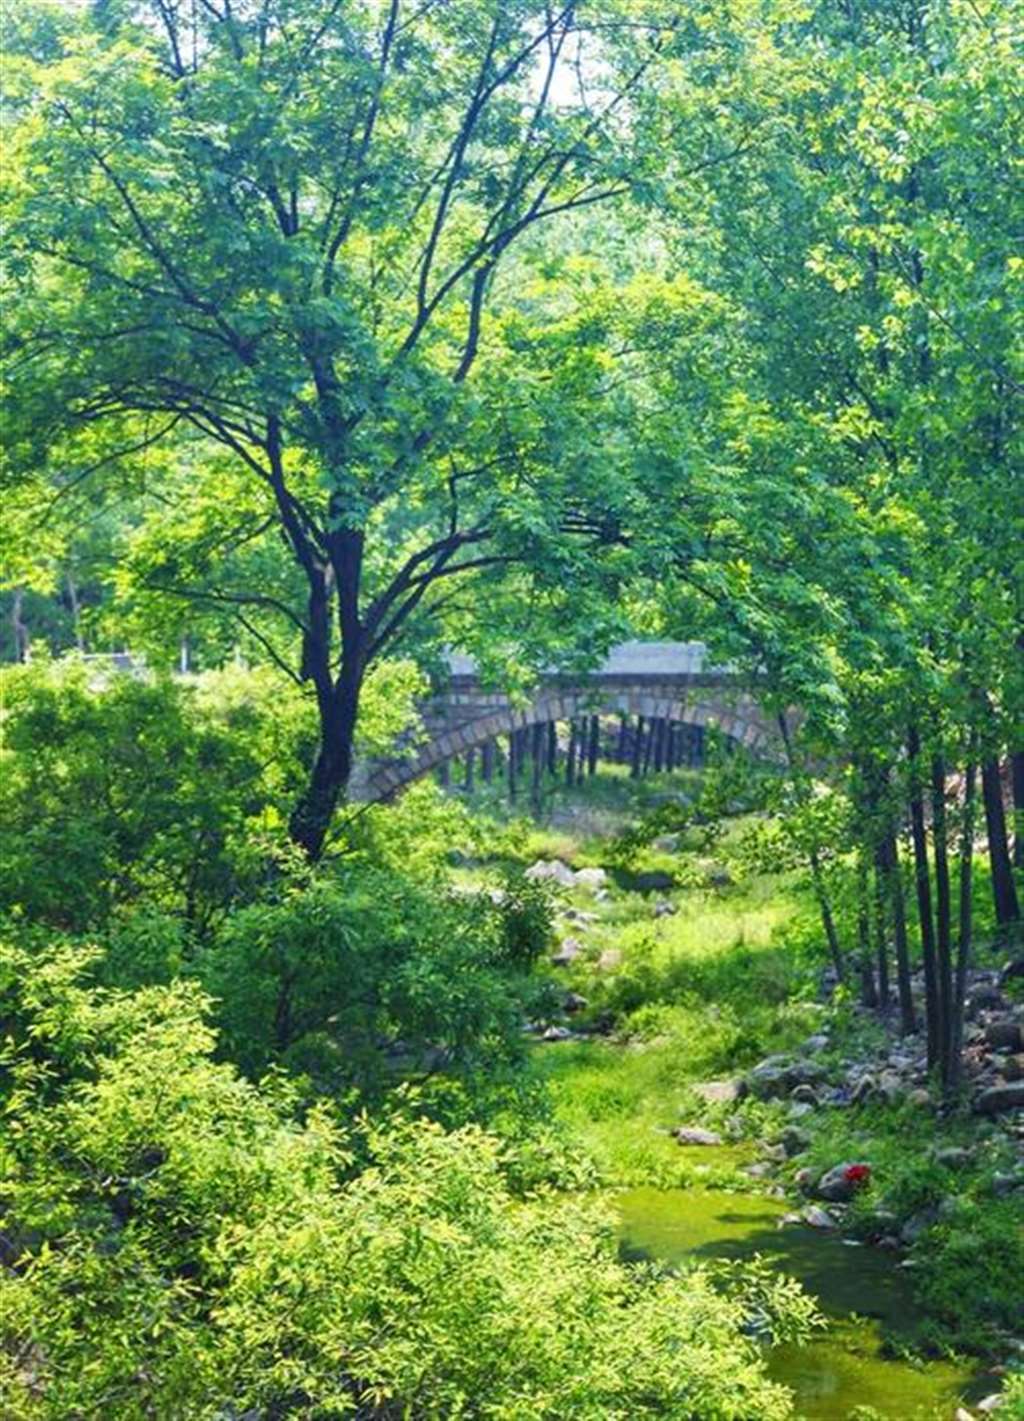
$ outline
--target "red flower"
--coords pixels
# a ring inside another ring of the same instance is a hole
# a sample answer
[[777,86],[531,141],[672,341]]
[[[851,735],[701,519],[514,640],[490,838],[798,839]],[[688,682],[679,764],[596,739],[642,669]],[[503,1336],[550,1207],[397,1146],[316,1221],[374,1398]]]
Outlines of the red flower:
[[844,1178],[849,1182],[856,1185],[860,1185],[864,1184],[869,1180],[871,1173],[871,1166],[861,1163],[857,1163],[849,1165],[844,1171]]

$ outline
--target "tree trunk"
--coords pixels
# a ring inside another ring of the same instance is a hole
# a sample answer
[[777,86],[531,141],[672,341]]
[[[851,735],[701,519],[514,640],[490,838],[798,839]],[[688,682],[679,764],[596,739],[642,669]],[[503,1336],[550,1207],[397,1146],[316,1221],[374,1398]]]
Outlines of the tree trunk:
[[948,854],[948,821],[946,805],[946,769],[944,757],[938,753],[932,759],[931,776],[932,835],[935,865],[936,895],[936,959],[942,1047],[942,1077],[946,1081],[954,1031],[954,993],[952,959],[951,891]]
[[593,776],[596,772],[600,746],[600,718],[594,714],[590,719],[587,758],[587,765],[588,775]]
[[312,862],[318,862],[322,855],[331,819],[351,775],[353,746],[362,682],[362,669],[343,664],[337,684],[318,698],[320,717],[320,742],[308,785],[292,813],[289,825],[289,837],[301,848]]
[[475,787],[475,749],[471,748],[466,751],[464,766],[464,789],[467,794],[472,793]]
[[929,1070],[935,1069],[942,1059],[943,1047],[934,924],[931,899],[930,871],[919,766],[921,747],[918,729],[912,724],[908,731],[907,747],[910,764],[911,785],[909,806],[920,936],[925,983],[925,1007],[928,1065]]
[[1020,913],[1007,841],[1007,833],[999,763],[997,758],[993,757],[984,761],[982,768],[982,785],[991,870],[992,886],[997,921],[1000,927],[1019,921]]
[[18,587],[13,590],[11,614],[11,621],[13,632],[15,661],[19,663],[27,663],[30,658],[30,637],[28,628],[22,617],[24,598],[24,588]]
[[507,765],[508,787],[508,799],[514,802],[517,792],[518,758],[518,749],[516,731],[511,729],[508,734],[508,761]]
[[532,725],[531,736],[531,797],[533,812],[539,816],[541,806],[541,786],[545,755],[545,746],[544,741],[545,727],[540,721]]
[[578,728],[576,718],[571,718],[569,724],[569,737],[565,770],[565,783],[568,788],[572,787],[575,782],[575,761],[578,749]]
[[628,740],[628,717],[624,714],[619,717],[619,728],[616,755],[616,759],[618,763],[624,763],[626,759]]
[[1015,819],[1013,862],[1018,869],[1024,869],[1024,751],[1014,751],[1011,757],[1011,770]]
[[912,993],[905,905],[898,842],[894,833],[890,833],[884,841],[883,850],[889,900],[893,926],[897,972],[897,984],[901,1018],[901,1026],[904,1034],[912,1034],[917,1026]]
[[638,778],[641,772],[643,755],[644,727],[644,717],[638,714],[632,750],[631,765],[631,778]]
[[976,783],[977,773],[973,758],[973,736],[971,745],[968,749],[968,762],[965,768],[959,859],[960,896],[958,922],[959,935],[952,1012],[952,1028],[944,1078],[947,1094],[952,1094],[958,1086],[961,1072],[963,1029],[967,976],[970,960],[972,941],[973,853]]
[[870,918],[871,912],[869,869],[865,852],[860,850],[857,859],[857,925],[859,952],[859,967],[861,982],[861,1001],[866,1008],[877,1008],[878,1000],[872,954]]
[[485,784],[490,784],[493,778],[494,764],[494,743],[491,739],[483,743],[481,754],[481,772]]
[[876,954],[878,989],[878,1004],[883,1013],[888,1011],[891,999],[889,971],[887,893],[887,880],[883,845],[879,844],[875,849],[874,900],[875,912]]

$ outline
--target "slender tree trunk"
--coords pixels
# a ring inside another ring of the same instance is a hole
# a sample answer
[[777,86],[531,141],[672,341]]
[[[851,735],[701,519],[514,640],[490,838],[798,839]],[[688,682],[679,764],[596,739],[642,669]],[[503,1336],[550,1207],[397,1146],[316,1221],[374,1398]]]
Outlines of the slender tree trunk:
[[600,718],[596,715],[590,716],[587,761],[588,775],[593,776],[596,772],[599,755],[600,743]]
[[467,794],[471,794],[475,787],[475,763],[476,753],[474,747],[466,750],[464,768],[464,789]]
[[642,773],[645,777],[649,772],[651,767],[656,737],[657,723],[656,718],[651,718],[648,723],[648,731],[644,750],[642,766]]
[[[809,848],[808,858],[813,886],[831,959],[839,982],[845,982],[847,974],[845,960],[835,923],[819,853],[816,845],[812,843]],[[791,736],[785,713],[780,711],[777,720],[782,737],[791,779],[795,791],[802,801],[806,802],[807,794],[797,762]]]
[[868,861],[862,849],[858,852],[857,867],[857,924],[862,1005],[869,1008],[878,1008],[878,999],[872,953],[871,930],[871,903]]
[[450,764],[450,760],[444,760],[437,766],[437,779],[441,788],[446,789],[450,788],[451,779]]
[[534,815],[539,815],[541,807],[542,797],[541,788],[543,771],[545,760],[545,728],[542,722],[536,722],[531,729],[531,798]]
[[30,637],[28,628],[23,618],[24,588],[16,587],[13,591],[11,613],[11,621],[13,632],[15,662],[26,663],[30,660]]
[[619,716],[619,728],[616,755],[616,759],[619,764],[624,763],[627,755],[628,735],[628,717],[624,714]]
[[482,778],[486,784],[490,784],[493,778],[494,766],[494,743],[491,739],[483,744],[481,752],[481,764]]
[[643,753],[644,733],[644,716],[637,715],[635,734],[632,748],[631,769],[631,778],[638,778],[641,773]]
[[346,659],[342,666],[337,683],[318,699],[320,715],[320,743],[307,787],[292,813],[289,826],[290,837],[305,853],[312,862],[317,862],[322,855],[331,820],[351,774],[352,754],[362,682],[362,670]]
[[1013,858],[1014,865],[1019,869],[1024,869],[1024,750],[1018,750],[1011,755],[1011,771],[1015,817],[1015,824]]
[[[74,635],[77,650],[81,653],[85,653],[86,647],[82,627],[80,602],[76,583],[72,568],[68,567],[66,573],[66,579],[69,607],[71,612]],[[182,644],[187,647],[187,638],[182,638]],[[187,670],[187,666],[183,666],[182,671]]]
[[571,788],[575,782],[575,763],[579,742],[577,721],[575,717],[570,719],[569,726],[569,736],[565,769],[565,783],[567,787]]
[[954,994],[952,954],[951,890],[948,851],[948,821],[946,805],[946,769],[944,757],[936,753],[931,762],[932,835],[935,865],[936,897],[936,960],[941,1027],[940,1032],[942,1051],[942,1077],[946,1081],[954,1031]]
[[952,1023],[948,1056],[944,1076],[947,1093],[952,1094],[959,1084],[962,1062],[963,1028],[967,978],[972,947],[973,859],[976,784],[977,772],[973,757],[974,738],[972,735],[965,772],[959,855],[959,876],[960,896],[958,920],[958,944],[954,988]]
[[556,722],[552,720],[547,723],[547,737],[546,741],[547,751],[547,771],[553,777],[557,771],[558,736]]
[[890,833],[884,841],[884,858],[896,956],[897,984],[903,1034],[913,1034],[917,1025],[912,992],[909,952],[903,884],[898,844],[895,834]]
[[887,890],[887,877],[883,844],[877,844],[874,853],[875,867],[874,882],[876,950],[879,1007],[883,1013],[888,1011],[891,1000],[889,973]]
[[517,793],[518,759],[518,747],[516,731],[513,729],[508,732],[508,754],[507,773],[508,797],[510,801],[515,801]]
[[1007,841],[1007,833],[999,761],[993,757],[984,761],[982,768],[982,785],[995,911],[998,924],[1004,926],[1019,921],[1020,913]]
[[920,775],[921,744],[917,727],[912,724],[908,731],[907,747],[910,764],[911,785],[909,806],[920,936],[925,983],[925,1009],[928,1061],[929,1070],[935,1069],[941,1061],[943,1049],[935,935],[931,898],[930,870]]

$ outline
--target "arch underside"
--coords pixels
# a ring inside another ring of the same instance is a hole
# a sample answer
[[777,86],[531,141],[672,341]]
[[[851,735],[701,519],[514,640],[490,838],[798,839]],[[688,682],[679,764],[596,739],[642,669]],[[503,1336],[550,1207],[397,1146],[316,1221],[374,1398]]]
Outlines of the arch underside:
[[[541,694],[530,706],[517,709],[508,705],[481,705],[478,712],[451,724],[428,730],[428,740],[405,757],[370,767],[352,797],[372,801],[386,799],[441,765],[504,734],[539,723],[568,720],[578,716],[618,713],[672,721],[685,725],[714,728],[755,755],[777,759],[779,748],[777,732],[755,701],[743,694],[733,697],[710,689],[703,694],[698,690],[685,695],[652,694],[649,689],[614,689],[603,693],[592,687],[576,691],[554,690]],[[461,704],[451,707],[466,712],[470,698],[460,698]]]

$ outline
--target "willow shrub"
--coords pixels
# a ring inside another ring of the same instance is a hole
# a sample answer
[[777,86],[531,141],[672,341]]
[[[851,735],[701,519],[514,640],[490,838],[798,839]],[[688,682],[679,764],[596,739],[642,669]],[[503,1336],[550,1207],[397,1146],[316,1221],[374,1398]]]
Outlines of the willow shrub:
[[282,1076],[255,1086],[213,1057],[215,1039],[199,987],[185,981],[126,993],[90,984],[90,953],[65,949],[34,959],[8,948],[0,959],[0,1004],[7,1036],[0,1065],[7,1126],[0,1149],[5,1265],[0,1283],[0,1412],[12,1420],[93,1416],[221,1421],[228,1417],[526,1418],[779,1418],[792,1415],[788,1394],[766,1379],[759,1336],[802,1337],[814,1321],[812,1305],[794,1285],[760,1269],[720,1275],[702,1266],[679,1278],[618,1261],[611,1218],[596,1204],[541,1192],[524,1200],[510,1194],[502,1144],[474,1126],[448,1132],[435,1123],[407,1119],[366,1126],[356,1167],[352,1133],[319,1110],[300,1116]]

